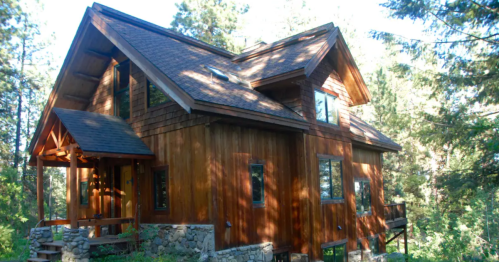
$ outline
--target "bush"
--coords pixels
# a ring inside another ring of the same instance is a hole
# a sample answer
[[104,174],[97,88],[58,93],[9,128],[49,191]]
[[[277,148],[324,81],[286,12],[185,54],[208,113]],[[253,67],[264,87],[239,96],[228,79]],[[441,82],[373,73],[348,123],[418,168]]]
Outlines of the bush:
[[0,253],[4,254],[12,252],[13,241],[12,240],[12,234],[14,230],[8,225],[0,225]]

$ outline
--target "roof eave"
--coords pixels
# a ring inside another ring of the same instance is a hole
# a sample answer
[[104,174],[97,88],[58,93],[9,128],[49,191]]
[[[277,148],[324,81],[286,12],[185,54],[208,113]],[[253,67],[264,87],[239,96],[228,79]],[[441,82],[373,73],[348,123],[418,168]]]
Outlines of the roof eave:
[[376,141],[371,140],[361,136],[351,133],[352,144],[378,151],[387,152],[397,152],[402,151],[402,147],[400,145],[396,144],[392,144]]

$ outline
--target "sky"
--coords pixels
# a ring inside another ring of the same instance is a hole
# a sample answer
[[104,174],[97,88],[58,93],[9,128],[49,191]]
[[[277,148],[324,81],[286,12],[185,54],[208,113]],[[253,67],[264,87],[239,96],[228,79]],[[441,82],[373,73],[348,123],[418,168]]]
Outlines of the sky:
[[[362,52],[369,55],[372,60],[376,60],[376,55],[383,51],[381,43],[368,37],[368,32],[372,30],[385,31],[414,38],[421,37],[421,25],[416,25],[409,21],[404,21],[388,19],[386,9],[380,6],[381,0],[306,0],[307,9],[302,12],[311,12],[317,19],[310,24],[310,28],[333,21],[336,26],[348,25],[350,29],[354,28],[361,39],[358,44]],[[42,36],[47,37],[54,33],[55,38],[49,50],[53,55],[56,69],[53,78],[57,75],[87,7],[94,3],[90,0],[41,0],[44,9],[35,7],[40,20],[47,22],[42,28]],[[237,0],[243,3],[248,3],[250,7],[249,12],[243,16],[243,26],[238,35],[245,38],[254,39],[260,38],[267,43],[278,40],[275,34],[275,25],[283,8],[284,0],[253,0],[249,1]],[[175,3],[180,1],[166,0],[159,1],[147,0],[100,0],[99,3],[164,27],[169,27],[177,10]]]

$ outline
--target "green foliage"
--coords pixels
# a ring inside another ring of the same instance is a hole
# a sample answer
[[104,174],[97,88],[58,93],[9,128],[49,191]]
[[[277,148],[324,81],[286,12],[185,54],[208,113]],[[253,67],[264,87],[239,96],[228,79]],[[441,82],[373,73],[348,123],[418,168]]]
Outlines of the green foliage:
[[12,237],[14,230],[8,225],[0,225],[0,253],[2,253],[11,252],[13,243],[12,242]]
[[178,10],[171,24],[173,30],[192,37],[223,49],[238,53],[241,51],[242,47],[234,44],[233,34],[238,28],[241,15],[247,13],[249,6],[247,5],[241,6],[232,1],[226,0],[183,0],[180,4],[176,4]]

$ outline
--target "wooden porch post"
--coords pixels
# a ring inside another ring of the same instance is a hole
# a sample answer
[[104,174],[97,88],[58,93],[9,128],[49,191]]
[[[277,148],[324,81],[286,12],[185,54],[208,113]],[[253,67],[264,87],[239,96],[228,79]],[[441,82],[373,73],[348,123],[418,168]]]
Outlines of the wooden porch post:
[[39,155],[37,158],[37,198],[38,212],[38,216],[39,220],[43,220],[44,218],[44,207],[43,186],[43,161]]
[[[100,167],[94,166],[94,175],[93,179],[95,188],[93,192],[94,196],[94,200],[95,212],[96,214],[100,214]],[[100,238],[101,234],[101,226],[96,224],[95,229],[95,236]]]
[[407,237],[407,225],[405,225],[404,228],[404,246],[406,258],[406,261],[408,261],[408,244],[407,240],[408,242]]
[[69,177],[70,185],[69,190],[70,188],[70,196],[69,215],[69,219],[71,222],[71,229],[75,229],[78,228],[77,213],[78,213],[77,192],[77,185],[76,187],[77,179],[77,159],[74,147],[71,147],[70,152],[70,172]]
[[139,222],[138,217],[139,219],[138,212],[138,183],[136,167],[136,163],[137,163],[136,159],[132,159],[131,161],[131,165],[132,185],[132,204],[133,208],[132,209],[134,213],[134,227],[137,232],[138,232],[139,228]]

